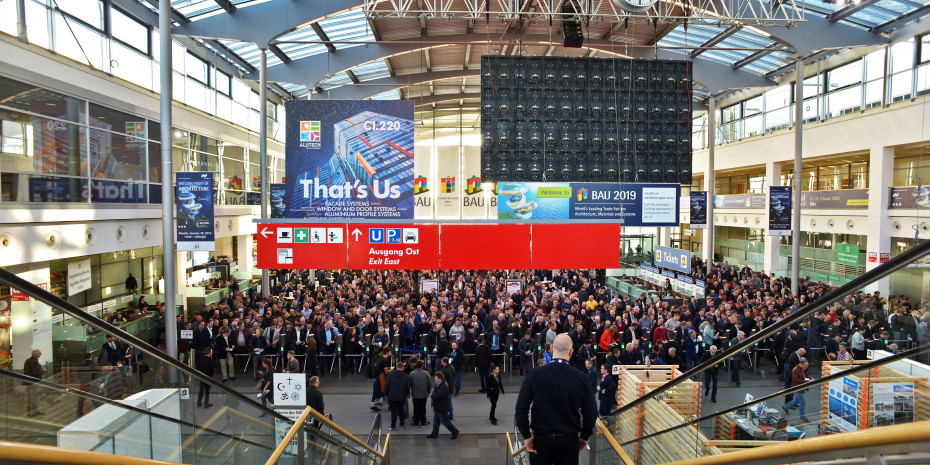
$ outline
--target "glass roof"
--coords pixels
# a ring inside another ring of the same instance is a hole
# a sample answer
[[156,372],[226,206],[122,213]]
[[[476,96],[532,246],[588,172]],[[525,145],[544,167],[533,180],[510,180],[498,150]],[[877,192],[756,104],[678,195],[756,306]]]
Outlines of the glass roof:
[[399,90],[395,89],[390,91],[389,91],[378,94],[371,97],[371,100],[400,100],[400,95]]

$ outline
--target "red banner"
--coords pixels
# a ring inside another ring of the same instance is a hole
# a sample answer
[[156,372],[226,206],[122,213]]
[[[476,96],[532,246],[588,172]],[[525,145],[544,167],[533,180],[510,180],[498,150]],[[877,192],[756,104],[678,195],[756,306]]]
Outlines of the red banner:
[[347,255],[346,225],[328,225],[312,226],[304,224],[273,224],[267,225],[259,224],[257,237],[258,241],[258,260],[257,267],[261,269],[346,269]]
[[446,270],[473,269],[491,270],[504,269],[527,269],[531,267],[531,225],[441,225],[441,241],[443,245],[441,253],[441,269]]
[[620,263],[620,226],[608,224],[535,224],[532,228],[532,268],[537,269],[588,268],[618,268]]
[[377,269],[402,270],[439,269],[439,225],[348,225],[349,252],[348,265],[350,269]]

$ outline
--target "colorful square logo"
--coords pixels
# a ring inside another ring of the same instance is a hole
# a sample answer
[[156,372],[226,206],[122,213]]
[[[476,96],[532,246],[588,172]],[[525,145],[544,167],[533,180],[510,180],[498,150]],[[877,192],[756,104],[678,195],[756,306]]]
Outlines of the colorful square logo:
[[320,121],[300,121],[300,142],[319,142],[321,139],[321,125]]
[[440,188],[442,193],[455,193],[455,177],[453,176],[451,177],[445,177],[441,178]]
[[428,192],[427,181],[429,179],[421,175],[415,179],[414,188],[414,193],[417,194]]
[[588,198],[588,190],[586,189],[579,189],[577,192],[577,199],[578,201],[587,200]]

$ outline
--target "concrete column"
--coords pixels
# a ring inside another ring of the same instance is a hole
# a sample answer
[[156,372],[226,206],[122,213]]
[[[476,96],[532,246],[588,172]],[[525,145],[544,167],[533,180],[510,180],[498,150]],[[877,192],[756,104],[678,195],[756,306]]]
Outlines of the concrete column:
[[[777,271],[785,271],[780,264],[779,257],[779,242],[782,236],[769,236],[764,236],[763,267],[765,272],[770,274]],[[781,182],[782,162],[766,162],[766,179],[765,183],[768,193],[768,187],[775,186],[781,186]],[[768,224],[762,224],[763,228],[767,228]]]
[[[21,370],[25,362],[30,356],[33,349],[38,349],[42,351],[40,362],[44,363],[54,361],[54,353],[52,341],[52,308],[29,297],[28,301],[18,301],[14,299],[11,303],[13,368],[17,370]],[[9,267],[9,271],[30,282],[48,288],[50,280],[49,262],[38,262]]]
[[254,266],[254,262],[252,254],[253,241],[251,233],[238,236],[237,245],[238,243],[238,260],[237,271],[242,272],[246,272],[251,275],[252,270]]
[[[890,254],[892,231],[888,208],[893,172],[894,149],[890,147],[873,147],[870,151],[870,161],[867,249],[866,271],[872,270],[880,264],[880,258],[883,253]],[[865,288],[870,292],[879,291],[884,296],[889,295],[889,278],[883,278]],[[875,253],[879,258],[874,262],[868,262],[869,253]]]

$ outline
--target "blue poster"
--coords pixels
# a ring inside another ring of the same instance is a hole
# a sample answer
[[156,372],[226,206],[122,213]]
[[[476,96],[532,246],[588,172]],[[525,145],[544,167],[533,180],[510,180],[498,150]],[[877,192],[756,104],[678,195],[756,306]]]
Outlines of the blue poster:
[[388,101],[291,100],[286,103],[286,126],[285,203],[287,218],[412,219],[414,200],[414,103],[408,100]]
[[676,184],[596,183],[545,183],[501,182],[498,186],[498,218],[514,220],[539,219],[546,220],[606,220],[626,226],[679,226],[679,208],[680,186]]
[[269,183],[270,199],[269,201],[271,210],[270,215],[271,218],[286,218],[286,185],[283,183]]
[[690,227],[693,229],[707,229],[707,191],[692,191],[690,195]]
[[210,251],[215,250],[214,222],[213,172],[176,172],[176,181],[177,251]]
[[769,186],[769,201],[768,218],[769,222],[768,231],[768,235],[778,236],[791,235],[791,212],[792,208],[791,201],[791,186]]

